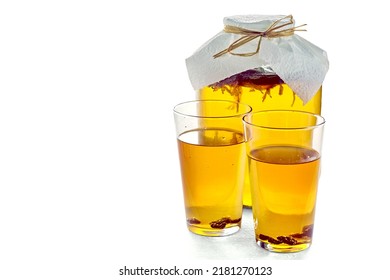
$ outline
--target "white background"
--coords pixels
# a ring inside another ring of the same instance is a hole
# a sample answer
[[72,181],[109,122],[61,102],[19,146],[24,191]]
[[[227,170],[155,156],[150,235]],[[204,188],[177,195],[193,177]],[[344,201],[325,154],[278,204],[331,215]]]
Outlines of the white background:
[[[211,267],[215,265],[273,265],[275,272],[272,279],[322,277],[387,275],[386,254],[389,249],[389,148],[389,93],[388,14],[384,6],[385,1],[229,1],[102,1],[73,0],[61,1],[0,1],[0,279],[131,279],[117,274],[121,267],[154,267],[179,265],[183,267]],[[323,115],[327,120],[324,141],[322,174],[318,196],[314,244],[306,253],[291,255],[269,254],[257,247],[252,239],[248,212],[243,231],[234,237],[212,240],[192,235],[186,230],[172,110],[176,103],[196,98],[187,76],[184,60],[203,43],[223,28],[222,17],[236,14],[293,14],[297,24],[307,23],[308,32],[299,34],[328,52],[330,68],[323,87]]]

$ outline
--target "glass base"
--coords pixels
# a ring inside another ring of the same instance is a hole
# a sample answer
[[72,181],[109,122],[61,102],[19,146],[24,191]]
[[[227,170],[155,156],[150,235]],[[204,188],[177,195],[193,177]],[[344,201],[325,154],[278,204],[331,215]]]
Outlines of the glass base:
[[258,240],[257,243],[260,247],[266,250],[273,252],[282,253],[286,253],[299,252],[307,249],[310,247],[311,243],[303,243],[294,245],[280,244],[272,244]]
[[199,227],[192,225],[188,224],[187,226],[189,230],[190,231],[195,234],[204,236],[215,237],[227,236],[235,233],[239,231],[240,230],[240,226],[239,225],[228,227],[221,229],[205,228]]

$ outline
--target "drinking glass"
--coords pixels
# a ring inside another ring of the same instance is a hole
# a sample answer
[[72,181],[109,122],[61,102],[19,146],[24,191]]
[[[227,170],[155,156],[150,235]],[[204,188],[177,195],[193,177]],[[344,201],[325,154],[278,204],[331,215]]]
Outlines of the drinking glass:
[[244,117],[246,147],[251,185],[252,197],[252,207],[256,242],[261,247],[273,252],[295,252],[303,250],[309,247],[312,241],[317,190],[320,171],[321,149],[325,121],[323,117],[311,113],[296,111],[264,111],[249,114]]
[[246,158],[242,117],[251,111],[251,107],[237,102],[214,100],[202,101],[191,101],[179,104],[174,109],[174,114],[182,180],[187,226],[190,231],[199,235],[212,236],[225,236],[236,232],[240,229],[242,213],[242,194],[246,162]]

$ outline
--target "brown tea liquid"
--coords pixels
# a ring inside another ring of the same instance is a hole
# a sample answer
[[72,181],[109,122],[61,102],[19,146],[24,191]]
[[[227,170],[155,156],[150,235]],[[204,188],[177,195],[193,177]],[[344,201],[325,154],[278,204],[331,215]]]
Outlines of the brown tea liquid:
[[253,205],[252,207],[254,219],[256,238],[257,243],[261,246],[273,251],[290,251],[290,252],[303,250],[310,246],[313,229],[320,159],[319,153],[313,150],[300,147],[288,146],[269,146],[250,151],[248,156],[249,162],[249,170],[253,191]]
[[183,186],[183,190],[186,208],[187,225],[190,231],[201,235],[216,236],[230,234],[239,230],[241,222],[242,208],[242,196],[245,162],[246,156],[243,135],[233,130],[211,129],[202,129],[186,132],[179,136],[178,141],[178,145],[181,167]]

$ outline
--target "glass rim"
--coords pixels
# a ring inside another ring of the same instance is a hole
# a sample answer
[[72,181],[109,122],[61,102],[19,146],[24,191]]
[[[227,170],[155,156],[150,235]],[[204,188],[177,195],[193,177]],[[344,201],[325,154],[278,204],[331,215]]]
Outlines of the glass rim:
[[[252,112],[244,116],[243,117],[243,122],[248,125],[260,128],[274,130],[302,130],[313,129],[319,127],[324,126],[325,122],[325,118],[318,114],[297,110],[265,110],[263,111],[258,111]],[[310,125],[291,127],[271,126],[261,125],[255,124],[246,119],[248,117],[251,115],[256,115],[270,113],[278,113],[276,112],[283,113],[287,113],[285,112],[293,113],[297,113],[303,115],[311,116],[316,118],[318,123],[314,125]]]
[[[210,99],[206,99],[208,100],[192,100],[179,103],[178,104],[174,106],[173,111],[175,114],[188,117],[203,119],[218,119],[227,118],[240,117],[242,118],[253,111],[252,107],[247,104],[239,102],[226,100]],[[225,103],[238,105],[247,107],[248,111],[243,113],[229,114],[217,116],[206,116],[187,113],[184,113],[178,110],[178,107],[191,103]]]

